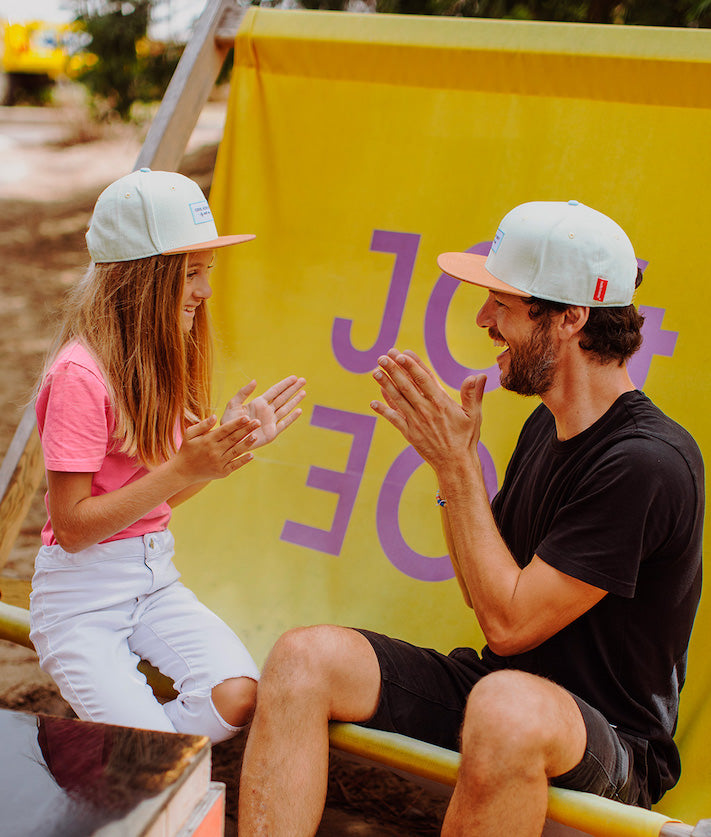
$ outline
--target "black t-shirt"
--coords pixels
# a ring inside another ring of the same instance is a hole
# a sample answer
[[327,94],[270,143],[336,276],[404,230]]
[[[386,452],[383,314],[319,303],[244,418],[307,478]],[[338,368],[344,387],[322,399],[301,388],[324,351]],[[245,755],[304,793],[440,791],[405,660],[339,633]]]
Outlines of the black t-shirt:
[[598,604],[553,637],[528,652],[502,659],[486,647],[481,656],[492,668],[514,668],[550,678],[599,710],[633,746],[636,773],[647,783],[652,803],[679,779],[680,767],[678,752],[672,738],[677,721],[679,692],[685,680],[687,647],[701,589],[701,563],[704,498],[703,462],[697,445],[685,430],[662,413],[643,393],[636,391],[623,394],[595,424],[570,440],[558,441],[552,414],[543,404],[526,421],[492,509],[503,538],[520,566],[526,566],[536,554],[553,568],[609,592]]

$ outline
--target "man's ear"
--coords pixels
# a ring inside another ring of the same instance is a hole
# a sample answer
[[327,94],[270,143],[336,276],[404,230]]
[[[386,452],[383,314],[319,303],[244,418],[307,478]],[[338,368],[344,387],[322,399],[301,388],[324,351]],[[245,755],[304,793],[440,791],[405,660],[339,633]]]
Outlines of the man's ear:
[[570,339],[577,336],[583,329],[589,318],[590,308],[587,306],[569,305],[562,314],[558,327],[562,338]]

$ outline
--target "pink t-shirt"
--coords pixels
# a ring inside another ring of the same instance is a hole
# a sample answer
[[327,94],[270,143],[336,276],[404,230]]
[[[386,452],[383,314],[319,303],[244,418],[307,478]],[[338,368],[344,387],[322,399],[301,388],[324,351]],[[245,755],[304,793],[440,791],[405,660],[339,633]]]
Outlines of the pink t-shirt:
[[[108,493],[132,482],[147,474],[147,469],[136,459],[119,452],[119,445],[113,437],[116,422],[106,383],[98,364],[84,346],[75,342],[68,345],[61,350],[46,376],[36,402],[37,423],[42,444],[46,469],[55,471],[93,473],[92,496]],[[171,514],[170,506],[164,502],[130,526],[106,539],[111,541],[163,530],[167,527]],[[49,545],[57,544],[49,517],[48,497],[44,497],[48,512],[48,520],[42,531],[42,544]]]

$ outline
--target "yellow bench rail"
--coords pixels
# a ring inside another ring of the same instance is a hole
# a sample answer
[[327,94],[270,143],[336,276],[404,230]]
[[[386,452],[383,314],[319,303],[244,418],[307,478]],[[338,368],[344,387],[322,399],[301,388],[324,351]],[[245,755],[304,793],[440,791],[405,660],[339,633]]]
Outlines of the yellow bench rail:
[[[711,835],[711,820],[698,824],[696,828],[679,822],[661,814],[582,792],[550,787],[547,819],[596,837],[674,837]],[[330,727],[330,741],[333,748],[442,785],[454,787],[461,757],[458,753],[401,735],[361,727],[348,723],[332,723]]]
[[[596,837],[711,837],[711,821],[702,821],[695,828],[671,819],[660,813],[649,811],[584,793],[551,787],[549,791],[548,819]],[[455,784],[460,761],[458,753],[401,735],[362,727],[348,723],[331,723],[329,733],[331,746],[335,749],[413,776],[449,787]],[[29,612],[24,608],[0,602],[0,638],[34,650],[29,637],[30,625]],[[174,694],[171,681],[144,661],[139,667],[156,694],[169,698]]]

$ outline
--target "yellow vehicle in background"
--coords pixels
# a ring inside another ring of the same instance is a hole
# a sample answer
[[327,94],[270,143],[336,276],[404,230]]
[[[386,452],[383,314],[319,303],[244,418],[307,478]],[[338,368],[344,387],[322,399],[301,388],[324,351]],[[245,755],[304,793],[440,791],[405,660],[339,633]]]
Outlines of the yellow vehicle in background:
[[14,104],[23,92],[32,94],[64,77],[73,78],[96,58],[84,50],[89,38],[77,23],[56,23],[35,20],[19,22],[0,22],[2,29],[2,52],[0,86],[0,104]]

